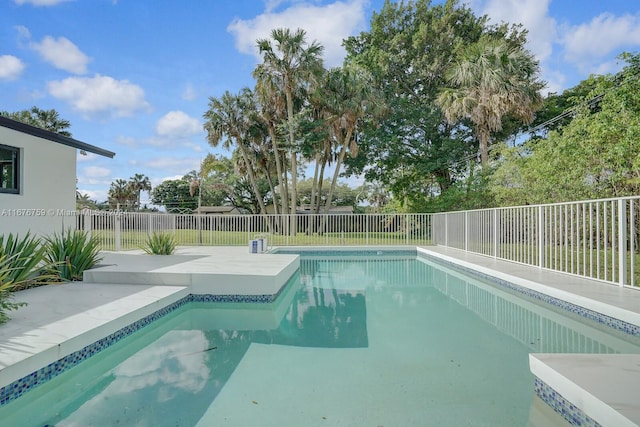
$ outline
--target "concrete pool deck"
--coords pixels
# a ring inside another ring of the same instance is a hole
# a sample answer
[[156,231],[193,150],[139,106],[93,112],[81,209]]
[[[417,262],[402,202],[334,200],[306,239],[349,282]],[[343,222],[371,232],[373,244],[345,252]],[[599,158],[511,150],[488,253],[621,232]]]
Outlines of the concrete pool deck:
[[[181,247],[174,256],[149,256],[136,252],[106,253],[100,268],[87,272],[84,282],[42,287],[20,292],[15,295],[15,301],[29,303],[17,311],[8,313],[12,320],[0,326],[0,388],[145,316],[192,293],[227,295],[263,295],[276,293],[299,266],[299,259],[296,255],[249,254],[246,247]],[[640,404],[633,400],[640,390],[640,355],[625,355],[621,357],[599,355],[534,355],[530,356],[532,372],[602,425],[640,425]],[[428,247],[417,249],[427,255],[460,265],[574,303],[640,327],[640,292],[572,276],[439,247]]]

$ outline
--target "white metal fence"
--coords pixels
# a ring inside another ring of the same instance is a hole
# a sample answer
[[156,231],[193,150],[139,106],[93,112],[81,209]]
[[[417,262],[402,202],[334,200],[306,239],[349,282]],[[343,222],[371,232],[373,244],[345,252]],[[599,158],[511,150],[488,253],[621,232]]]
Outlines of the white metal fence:
[[441,245],[497,258],[601,280],[621,285],[640,286],[639,257],[640,217],[640,196],[631,197],[531,206],[512,207],[431,214],[340,214],[318,215],[307,214],[289,215],[194,215],[100,211],[84,211],[77,214],[77,227],[86,230],[99,237],[104,250],[118,250],[139,248],[145,245],[149,235],[155,232],[172,232],[179,245],[247,245],[248,241],[260,237],[266,237],[269,245],[283,246],[316,245],[320,246],[399,245]]
[[460,249],[493,257],[601,280],[622,285],[636,286],[640,284],[638,245],[640,229],[640,196],[543,205],[489,209],[435,214],[432,220],[434,244]]
[[101,211],[84,211],[77,215],[77,227],[99,237],[104,250],[118,250],[139,248],[145,245],[149,236],[155,232],[171,232],[179,245],[247,245],[249,240],[264,236],[270,245],[282,246],[299,245],[355,246],[364,245],[426,245],[431,243],[431,214],[340,214],[318,215],[307,214],[289,215],[195,215]]

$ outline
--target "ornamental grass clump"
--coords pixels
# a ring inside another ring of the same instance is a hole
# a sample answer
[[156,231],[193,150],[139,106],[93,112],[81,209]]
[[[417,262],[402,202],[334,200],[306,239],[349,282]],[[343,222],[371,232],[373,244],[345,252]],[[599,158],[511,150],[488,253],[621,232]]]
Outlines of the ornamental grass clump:
[[146,245],[142,248],[147,254],[160,255],[170,255],[174,253],[176,246],[176,242],[175,238],[172,234],[166,233],[154,233],[147,238]]
[[47,268],[48,272],[58,277],[59,281],[81,281],[85,270],[89,269],[96,265],[102,258],[99,254],[99,240],[94,236],[90,236],[86,231],[68,229],[66,232],[58,233],[45,238],[45,259],[48,264]]

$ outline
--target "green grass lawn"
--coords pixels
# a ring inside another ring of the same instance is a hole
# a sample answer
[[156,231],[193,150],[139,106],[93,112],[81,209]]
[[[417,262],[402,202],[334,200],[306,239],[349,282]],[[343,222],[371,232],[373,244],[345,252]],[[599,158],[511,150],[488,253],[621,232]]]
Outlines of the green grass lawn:
[[[259,237],[266,237],[270,246],[351,246],[374,245],[427,245],[431,243],[430,239],[409,235],[404,232],[372,232],[368,233],[360,232],[329,233],[308,235],[304,233],[298,233],[294,235],[282,235],[265,233],[249,232],[219,231],[186,229],[181,229],[174,232],[178,246],[246,246],[250,240]],[[140,231],[128,231],[120,233],[120,250],[140,248],[146,244],[148,233]],[[93,230],[92,234],[100,239],[103,250],[116,250],[114,233],[110,231]]]

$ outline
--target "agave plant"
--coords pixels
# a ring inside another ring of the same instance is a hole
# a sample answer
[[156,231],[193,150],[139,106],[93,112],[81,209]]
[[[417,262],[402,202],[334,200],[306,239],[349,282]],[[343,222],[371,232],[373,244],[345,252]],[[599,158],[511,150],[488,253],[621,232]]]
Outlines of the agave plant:
[[13,292],[36,285],[44,284],[48,278],[43,272],[43,264],[45,248],[41,243],[40,239],[33,237],[28,233],[22,238],[11,234],[5,235],[0,235],[0,323],[6,322],[9,318],[5,311],[14,310],[26,304],[13,302]]
[[176,241],[173,235],[168,233],[154,233],[147,239],[146,245],[142,248],[146,253],[156,255],[171,255],[175,251],[176,245]]
[[68,229],[60,234],[56,233],[51,236],[45,238],[45,259],[48,264],[47,267],[48,272],[55,275],[62,281],[69,281],[82,280],[84,271],[91,268],[97,264],[102,258],[99,254],[99,241],[95,236],[91,237],[86,231]]
[[45,247],[41,243],[40,239],[33,237],[28,232],[22,239],[10,233],[6,237],[0,234],[0,256],[5,256],[5,262],[7,269],[3,272],[7,275],[1,283],[11,283],[12,291],[27,287],[31,284],[41,279],[41,265],[44,258]]
[[9,256],[5,254],[0,254],[0,324],[5,323],[9,318],[6,313],[6,311],[15,310],[22,306],[26,305],[26,303],[19,303],[13,302],[13,295],[12,293],[16,283],[12,281],[11,276],[13,276],[15,269],[11,267],[12,263],[17,256]]

